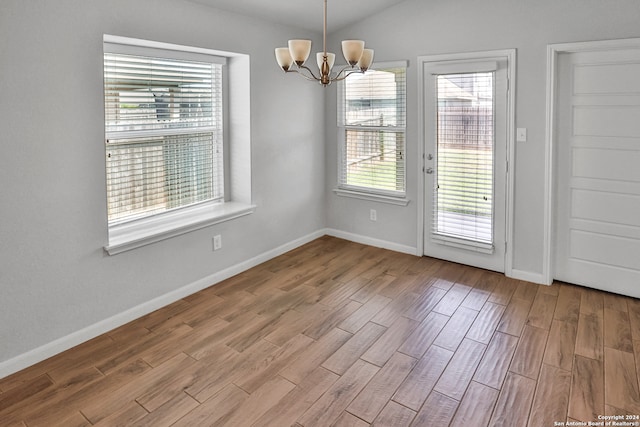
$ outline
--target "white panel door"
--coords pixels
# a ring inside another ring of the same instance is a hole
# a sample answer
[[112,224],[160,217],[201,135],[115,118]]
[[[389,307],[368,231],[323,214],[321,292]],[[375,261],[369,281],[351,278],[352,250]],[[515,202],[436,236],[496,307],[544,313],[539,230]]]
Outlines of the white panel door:
[[425,255],[501,272],[505,270],[507,147],[508,128],[508,59],[504,57],[488,57],[465,60],[425,62],[423,71],[425,144],[424,248]]
[[560,54],[558,59],[555,175],[556,179],[555,258],[555,279],[640,298],[640,49],[624,49]]

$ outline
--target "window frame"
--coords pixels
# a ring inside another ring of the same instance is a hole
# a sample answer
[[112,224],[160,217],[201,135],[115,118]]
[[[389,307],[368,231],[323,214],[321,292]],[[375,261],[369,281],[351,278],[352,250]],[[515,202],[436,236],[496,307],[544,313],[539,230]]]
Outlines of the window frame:
[[[345,87],[346,81],[339,82],[337,101],[338,156],[337,185],[333,191],[336,195],[340,196],[404,206],[408,205],[407,192],[407,176],[406,103],[406,74],[408,66],[408,61],[390,61],[388,62],[377,62],[369,69],[374,70],[383,70],[403,68],[405,75],[404,109],[405,115],[402,125],[388,126],[367,126],[347,125],[341,119],[344,109],[346,91]],[[401,133],[403,137],[403,179],[404,187],[402,191],[387,190],[366,186],[359,186],[345,183],[342,179],[345,175],[346,149],[346,136],[348,130],[368,132],[386,132]]]
[[[226,62],[222,74],[223,114],[223,190],[224,198],[220,200],[209,200],[151,215],[112,223],[107,220],[108,243],[103,247],[109,256],[250,214],[256,209],[251,200],[250,129],[236,132],[230,126],[249,126],[249,117],[237,124],[231,125],[230,116],[241,107],[243,112],[249,109],[249,65],[248,56],[244,55],[201,48],[115,36],[104,34],[103,39],[103,53],[122,53],[163,58],[163,53],[170,54],[165,58],[180,59],[192,59],[204,55],[209,58],[219,57],[217,61]],[[103,131],[105,147],[108,136],[106,117]],[[229,100],[231,95],[238,95],[233,108]],[[233,73],[237,73],[238,78],[229,77]],[[231,170],[232,158],[234,162],[235,170]],[[105,186],[105,203],[107,202],[106,185]],[[106,99],[102,106],[106,109]],[[230,134],[236,135],[229,139]]]

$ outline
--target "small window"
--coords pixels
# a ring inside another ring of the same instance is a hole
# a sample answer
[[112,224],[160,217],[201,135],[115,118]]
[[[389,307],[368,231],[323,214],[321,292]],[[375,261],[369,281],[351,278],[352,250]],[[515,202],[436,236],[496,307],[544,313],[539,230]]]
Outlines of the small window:
[[338,92],[339,164],[338,185],[340,189],[372,193],[395,197],[405,197],[405,140],[406,118],[406,64],[381,64],[363,74],[355,73],[340,83]]

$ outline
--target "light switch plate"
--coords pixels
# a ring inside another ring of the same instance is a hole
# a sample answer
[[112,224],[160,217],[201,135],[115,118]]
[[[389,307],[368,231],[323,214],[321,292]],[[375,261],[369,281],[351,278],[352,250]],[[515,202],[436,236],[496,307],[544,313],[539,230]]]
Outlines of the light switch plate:
[[519,142],[526,142],[527,140],[527,129],[525,128],[517,128],[516,139]]

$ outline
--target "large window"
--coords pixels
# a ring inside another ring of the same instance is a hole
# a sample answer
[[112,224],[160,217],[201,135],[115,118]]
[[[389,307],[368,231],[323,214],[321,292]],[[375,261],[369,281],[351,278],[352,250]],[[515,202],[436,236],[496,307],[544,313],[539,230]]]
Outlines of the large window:
[[383,64],[362,74],[356,73],[341,82],[338,93],[338,119],[340,152],[339,173],[338,181],[340,189],[379,194],[394,197],[405,197],[405,153],[406,101],[406,64]]
[[109,241],[105,249],[113,254],[251,213],[254,207],[251,198],[249,57],[241,54],[105,35],[104,42],[104,81],[106,192]]
[[144,54],[115,53],[107,50],[128,51],[123,49],[105,49],[104,60],[105,132],[108,218],[110,225],[208,201],[224,200],[223,147],[223,116],[222,77],[224,58],[202,55],[178,55],[170,51],[157,51]]

